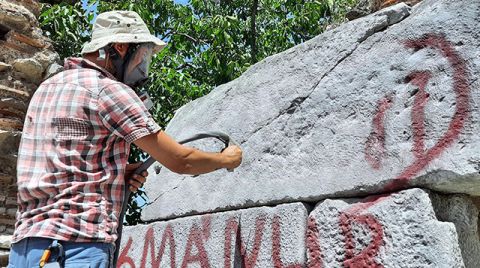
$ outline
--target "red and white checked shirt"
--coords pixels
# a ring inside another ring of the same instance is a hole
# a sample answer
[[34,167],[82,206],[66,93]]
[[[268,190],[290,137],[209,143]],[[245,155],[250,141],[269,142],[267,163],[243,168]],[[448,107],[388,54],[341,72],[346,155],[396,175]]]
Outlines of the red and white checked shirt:
[[117,237],[117,229],[125,185],[124,175],[130,148],[130,143],[144,136],[157,132],[161,129],[154,121],[142,102],[131,88],[119,82],[105,70],[91,62],[80,58],[72,58],[65,61],[65,70],[42,83],[31,99],[25,120],[17,163],[18,205],[17,220],[13,242],[17,242],[26,237],[42,237],[79,242],[99,242],[114,243]]

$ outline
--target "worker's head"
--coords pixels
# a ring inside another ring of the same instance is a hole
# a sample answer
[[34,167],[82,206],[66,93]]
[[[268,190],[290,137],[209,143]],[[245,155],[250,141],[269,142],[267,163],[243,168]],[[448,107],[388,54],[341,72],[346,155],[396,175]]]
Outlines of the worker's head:
[[151,35],[146,25],[137,13],[130,11],[112,11],[99,14],[93,27],[92,40],[82,48],[82,54],[90,59],[94,58],[94,61],[104,67],[120,81],[132,87],[136,87],[143,83],[147,78],[148,74],[148,69],[152,56],[166,46],[166,43],[156,37]]

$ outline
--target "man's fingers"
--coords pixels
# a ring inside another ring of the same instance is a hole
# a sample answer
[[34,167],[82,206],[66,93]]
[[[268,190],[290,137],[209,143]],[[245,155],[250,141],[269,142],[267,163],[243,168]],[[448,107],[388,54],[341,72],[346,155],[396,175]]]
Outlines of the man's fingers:
[[143,164],[143,162],[137,162],[132,164],[128,164],[126,165],[126,169],[127,171],[131,171],[135,170]]
[[132,192],[136,192],[138,189],[139,188],[143,187],[143,183],[140,182],[134,179],[130,179],[129,184],[130,186],[129,187]]
[[138,190],[138,188],[136,188],[133,186],[129,186],[130,191],[134,193],[136,193]]
[[[141,175],[137,174],[132,174],[128,181],[129,183],[129,188],[131,192],[137,192],[138,188],[141,188],[146,181],[146,177],[148,176],[148,172],[147,171],[143,171]],[[135,163],[137,164],[133,164],[130,166],[137,165],[139,166],[142,163]],[[134,167],[136,168],[132,168],[131,170],[133,170],[138,167]]]
[[141,183],[142,184],[146,182],[146,176],[135,174],[131,177],[133,177],[133,179]]

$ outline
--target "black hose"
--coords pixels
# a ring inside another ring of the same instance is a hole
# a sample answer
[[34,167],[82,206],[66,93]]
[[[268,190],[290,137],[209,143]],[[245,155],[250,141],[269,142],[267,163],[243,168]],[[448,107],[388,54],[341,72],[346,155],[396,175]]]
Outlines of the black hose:
[[[125,183],[124,200],[122,204],[122,208],[119,219],[117,230],[117,239],[115,243],[115,249],[113,263],[115,268],[117,263],[120,249],[120,245],[122,236],[123,228],[123,221],[128,206],[128,202],[131,192],[128,186],[127,180]],[[197,140],[208,138],[215,138],[223,142],[226,148],[230,145],[235,144],[228,135],[222,132],[212,131],[213,132],[200,133],[193,136],[189,138],[179,141],[180,144],[183,144]],[[154,158],[150,156],[143,164],[134,171],[135,174],[140,174],[148,169],[152,164],[156,162]]]

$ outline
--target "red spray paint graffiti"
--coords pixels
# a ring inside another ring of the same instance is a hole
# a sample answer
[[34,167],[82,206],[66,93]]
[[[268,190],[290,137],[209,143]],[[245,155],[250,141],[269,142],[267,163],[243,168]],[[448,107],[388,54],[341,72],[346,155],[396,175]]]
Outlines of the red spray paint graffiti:
[[[204,245],[204,241],[209,237],[210,233],[210,224],[202,226],[205,227],[201,229],[194,223],[191,228],[187,243],[183,260],[181,268],[187,268],[188,264],[193,263],[199,263],[201,268],[211,268],[207,252]],[[192,252],[193,244],[197,250],[197,254],[193,255]]]
[[[145,235],[145,239],[144,248],[142,256],[141,268],[146,268],[146,262],[149,246],[151,249],[151,267],[160,267],[160,264],[165,251],[167,240],[168,239],[169,246],[170,250],[170,268],[176,268],[175,255],[176,248],[175,245],[175,241],[173,233],[173,229],[171,225],[167,225],[163,234],[159,251],[156,258],[155,253],[154,232],[153,228],[149,228]],[[123,263],[120,260],[119,263]]]
[[385,114],[388,109],[391,105],[391,98],[387,97],[380,100],[378,104],[378,111],[373,120],[373,129],[370,135],[367,139],[365,151],[365,157],[368,163],[375,169],[380,169],[381,164],[381,160],[385,155],[386,151],[385,146],[385,133],[384,122]]
[[[407,78],[407,82],[419,88],[415,97],[412,110],[413,147],[412,152],[415,158],[414,162],[405,168],[392,182],[385,186],[384,190],[388,192],[401,189],[408,185],[408,181],[416,175],[457,140],[469,116],[470,89],[468,84],[466,64],[450,43],[442,36],[430,34],[419,39],[405,42],[406,47],[416,50],[431,48],[438,50],[449,62],[453,70],[453,89],[455,93],[455,112],[447,130],[434,146],[429,149],[425,148],[425,106],[428,100],[427,86],[432,74],[426,71],[414,71]],[[340,213],[339,218],[339,226],[344,237],[345,251],[344,267],[366,267],[377,268],[384,267],[376,259],[381,249],[384,245],[384,232],[381,222],[365,210],[381,202],[390,196],[384,195],[366,199],[363,203],[359,203]],[[232,258],[232,250],[240,253],[240,261],[244,268],[256,268],[263,241],[265,228],[268,220],[263,216],[259,216],[255,222],[253,246],[248,250],[241,236],[241,228],[237,218],[227,220],[224,235],[224,267],[231,268]],[[185,251],[181,263],[181,267],[188,267],[191,263],[204,268],[211,266],[205,244],[210,239],[211,231],[210,217],[203,217],[201,224],[193,224],[190,229]],[[373,129],[367,141],[365,154],[367,162],[375,169],[381,169],[381,161],[386,152],[384,123],[387,112],[391,105],[391,98],[387,97],[379,101],[377,114],[373,118]],[[168,244],[170,267],[176,267],[176,246],[173,226],[167,225],[163,234],[159,250],[155,253],[155,235],[153,229],[148,229],[145,235],[144,245],[140,267],[145,268],[150,253],[151,267],[159,267],[165,254]],[[309,258],[308,267],[315,268],[322,268],[322,254],[319,237],[319,230],[315,221],[312,216],[308,221],[307,232],[305,241]],[[303,264],[284,264],[281,257],[281,223],[279,217],[274,216],[271,222],[271,244],[272,254],[271,259],[275,268],[303,268]],[[357,226],[367,231],[370,235],[370,242],[362,249],[357,251],[353,226]],[[135,261],[128,255],[134,241],[130,237],[121,252],[118,264],[135,268]]]
[[[415,161],[404,169],[395,179],[394,181],[385,187],[385,191],[393,191],[401,189],[408,185],[408,181],[416,175],[427,166],[430,162],[438,157],[457,140],[470,115],[470,90],[468,82],[467,67],[464,59],[458,54],[453,45],[441,35],[432,34],[428,34],[419,39],[405,41],[405,46],[416,51],[427,48],[436,49],[441,55],[447,59],[453,70],[453,90],[455,94],[455,111],[451,121],[446,131],[435,144],[429,149],[425,148],[425,105],[428,99],[428,94],[426,91],[426,87],[432,75],[429,71],[415,71],[406,77],[406,81],[418,87],[420,89],[415,96],[411,117],[414,141],[412,151],[415,157]],[[383,128],[383,120],[374,120],[378,117],[383,118],[385,111],[385,106],[380,105],[379,110],[374,118],[373,125],[374,132],[378,134],[377,140],[385,140],[384,130],[376,131]],[[366,150],[365,154],[368,163],[377,156],[370,150]],[[368,144],[369,140],[367,140],[367,148],[369,148]]]
[[308,261],[307,266],[310,268],[322,268],[322,262],[323,258],[321,248],[320,246],[319,231],[314,217],[310,216],[308,219],[307,226],[306,243],[307,247]]
[[[259,215],[255,221],[255,227],[253,243],[249,249],[245,243],[240,233],[241,228],[237,218],[231,218],[226,221],[224,236],[224,268],[231,268],[232,258],[232,247],[235,252],[240,252],[240,262],[242,268],[251,268],[258,267],[258,260],[263,243],[265,228],[268,221],[267,217],[263,215]],[[183,268],[190,267],[189,264],[196,264],[203,268],[212,266],[209,259],[205,243],[210,237],[211,229],[211,216],[202,217],[202,225],[201,229],[195,222],[191,226],[181,266]],[[157,254],[155,254],[155,236],[153,228],[149,228],[145,234],[145,239],[140,267],[145,268],[149,253],[150,253],[150,266],[155,268],[162,267],[161,263],[168,243],[170,252],[170,267],[176,267],[176,245],[175,241],[174,230],[171,225],[167,225],[163,233],[161,243]],[[282,260],[281,251],[281,224],[279,216],[274,216],[271,220],[271,241],[273,267],[278,268],[299,268],[304,266],[301,264],[284,264]],[[135,264],[132,258],[128,254],[132,246],[132,238],[129,238],[127,243],[121,252],[118,263],[118,267],[126,265],[131,268],[135,268]]]
[[[467,68],[465,62],[454,48],[452,44],[442,36],[434,34],[428,34],[419,39],[406,41],[404,46],[417,50],[428,48],[436,49],[447,59],[453,70],[453,90],[455,94],[455,112],[446,132],[430,149],[425,148],[425,108],[429,95],[426,91],[426,87],[432,75],[429,71],[414,71],[407,77],[406,81],[419,88],[415,96],[411,117],[412,121],[413,139],[412,153],[415,157],[414,162],[408,166],[390,183],[384,187],[384,191],[391,192],[407,187],[409,181],[428,165],[431,161],[437,158],[457,140],[469,116],[470,91],[467,76]],[[340,214],[339,222],[345,239],[346,258],[343,263],[344,267],[384,267],[375,260],[384,240],[384,233],[381,223],[371,214],[364,212],[370,207],[384,200],[388,195],[375,197],[363,203],[354,206]],[[380,100],[377,113],[373,120],[373,129],[367,141],[365,155],[367,161],[375,170],[380,168],[381,160],[385,153],[385,137],[384,122],[385,114],[390,105],[390,97]],[[369,232],[371,237],[371,243],[359,253],[355,254],[355,244],[352,229],[353,224],[363,225]],[[311,259],[319,257],[312,254]],[[317,265],[308,267],[321,267]]]

